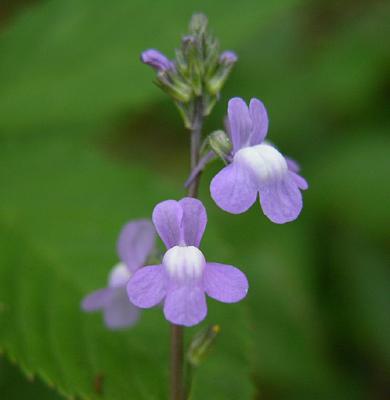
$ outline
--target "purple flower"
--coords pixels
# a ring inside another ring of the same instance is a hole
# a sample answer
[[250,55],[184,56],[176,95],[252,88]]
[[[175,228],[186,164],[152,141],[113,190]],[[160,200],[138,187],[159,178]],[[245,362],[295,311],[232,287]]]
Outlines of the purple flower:
[[206,226],[207,220],[206,210],[199,200],[191,198],[185,198],[179,201],[169,200],[159,203],[153,211],[153,222],[160,237],[168,249],[160,265],[148,266],[137,271],[127,284],[127,289],[130,301],[140,308],[149,308],[157,305],[164,300],[164,314],[167,320],[177,325],[192,326],[203,320],[207,313],[206,297],[205,292],[209,296],[222,302],[231,303],[239,301],[247,295],[248,283],[244,274],[235,267],[223,264],[206,262],[204,255],[198,248]]
[[300,190],[306,190],[308,185],[305,179],[297,174],[299,166],[295,162],[286,158],[271,144],[264,142],[268,128],[268,118],[266,110],[262,102],[256,99],[250,101],[249,109],[244,101],[240,98],[234,98],[229,101],[228,108],[229,130],[233,147],[232,154],[232,162],[218,173],[213,179],[210,186],[211,196],[220,208],[234,214],[242,213],[249,209],[260,194],[260,204],[265,215],[272,221],[279,224],[288,222],[297,218],[302,208],[302,196]]
[[220,56],[220,62],[223,64],[228,65],[232,65],[237,62],[238,59],[237,54],[231,51],[224,51]]
[[157,50],[153,49],[151,49],[144,51],[141,55],[141,61],[146,64],[152,67],[159,72],[163,72],[174,68],[174,64],[163,54]]
[[109,276],[108,287],[93,292],[84,298],[82,302],[82,309],[88,312],[102,310],[104,315],[104,319],[107,326],[112,329],[116,329],[134,325],[137,321],[139,317],[139,309],[130,303],[126,291],[126,286],[133,273],[139,268],[145,265],[147,259],[154,247],[155,239],[155,231],[152,223],[148,220],[138,220],[126,224],[122,230],[119,237],[117,247],[118,253],[121,260],[111,271]]

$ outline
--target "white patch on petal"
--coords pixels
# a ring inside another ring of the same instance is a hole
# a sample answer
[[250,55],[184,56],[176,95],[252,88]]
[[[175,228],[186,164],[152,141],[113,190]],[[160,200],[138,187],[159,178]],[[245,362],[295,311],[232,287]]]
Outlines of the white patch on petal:
[[162,262],[166,269],[169,275],[173,278],[181,281],[197,279],[201,277],[205,267],[206,261],[201,251],[197,248],[193,246],[175,246],[168,250],[165,254]]
[[242,165],[261,186],[266,185],[269,183],[282,180],[288,170],[286,160],[280,152],[272,146],[267,144],[261,144],[255,146],[247,147],[240,150],[234,155],[234,161]]
[[123,263],[119,263],[115,266],[114,266],[110,273],[109,278],[109,287],[121,287],[126,285],[131,276],[131,272],[128,270],[127,266]]

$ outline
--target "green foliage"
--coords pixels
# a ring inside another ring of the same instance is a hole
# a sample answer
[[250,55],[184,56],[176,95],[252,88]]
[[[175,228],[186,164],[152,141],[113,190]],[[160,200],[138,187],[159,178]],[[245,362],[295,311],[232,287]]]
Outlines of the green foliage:
[[[240,58],[213,115],[206,125],[206,134],[220,127],[230,95],[263,98],[271,116],[270,137],[284,152],[299,160],[310,185],[301,219],[291,224],[276,227],[262,216],[258,206],[241,216],[228,215],[217,208],[209,198],[208,183],[220,166],[216,162],[203,178],[201,193],[208,209],[209,223],[202,247],[208,259],[235,264],[247,272],[251,284],[247,301],[228,306],[210,300],[207,323],[219,323],[222,329],[209,356],[196,373],[194,399],[253,399],[257,391],[260,398],[290,399],[381,399],[390,387],[386,373],[390,367],[389,329],[389,271],[386,262],[386,236],[390,219],[388,203],[388,139],[389,119],[386,93],[389,46],[388,35],[389,6],[384,3],[273,1],[154,2],[114,0],[109,5],[102,0],[56,0],[31,4],[6,22],[0,34],[0,286],[0,349],[30,377],[39,378],[31,387],[4,360],[0,364],[0,398],[57,398],[56,392],[43,390],[43,381],[66,397],[150,400],[167,398],[168,326],[159,309],[145,311],[137,328],[120,332],[107,332],[99,315],[81,314],[80,301],[85,294],[105,284],[109,268],[116,262],[115,241],[120,228],[129,219],[149,216],[155,204],[165,198],[180,198],[186,173],[187,137],[172,106],[151,83],[154,74],[137,60],[141,50],[156,47],[171,56],[193,10],[207,13],[212,29],[224,47],[236,51]],[[196,330],[188,330],[187,341]]]
[[44,384],[39,381],[31,380],[27,381],[22,375],[16,366],[11,364],[4,359],[0,357],[0,392],[3,398],[9,400],[15,400],[29,398],[44,400],[58,400],[60,397],[52,390],[47,388]]

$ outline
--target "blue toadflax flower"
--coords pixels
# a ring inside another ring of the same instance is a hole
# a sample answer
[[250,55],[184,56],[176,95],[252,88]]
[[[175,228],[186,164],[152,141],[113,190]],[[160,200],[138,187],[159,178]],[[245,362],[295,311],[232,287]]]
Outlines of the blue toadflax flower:
[[210,186],[211,196],[220,208],[228,212],[235,214],[243,213],[251,207],[256,200],[259,193],[261,206],[265,215],[272,221],[279,224],[288,222],[297,218],[302,208],[302,196],[300,190],[306,190],[308,185],[304,178],[298,175],[299,169],[295,162],[285,157],[271,144],[264,142],[268,128],[268,118],[266,110],[262,102],[256,99],[250,101],[249,109],[244,101],[240,98],[234,98],[229,101],[228,108],[228,126],[233,148],[232,152],[231,163],[220,171],[213,179]]
[[207,262],[199,247],[207,222],[206,210],[200,200],[192,198],[185,198],[179,201],[169,200],[159,203],[155,208],[153,214],[153,221],[159,235],[167,248],[166,252],[160,265],[147,266],[138,270],[129,281],[127,288],[129,299],[135,305],[141,308],[149,308],[157,305],[163,301],[164,314],[167,320],[177,325],[192,326],[203,320],[207,314],[206,295],[222,302],[231,303],[239,301],[246,296],[248,288],[248,282],[244,274],[235,267],[223,264]]
[[112,329],[116,329],[121,328],[135,324],[139,317],[139,309],[130,303],[126,291],[126,286],[130,278],[138,268],[144,266],[148,258],[154,247],[156,234],[152,223],[148,220],[136,220],[125,225],[120,234],[117,246],[118,252],[121,262],[116,265],[111,271],[109,277],[108,287],[93,292],[83,299],[82,304],[83,311],[93,311],[102,310],[104,315],[104,319],[107,326]]

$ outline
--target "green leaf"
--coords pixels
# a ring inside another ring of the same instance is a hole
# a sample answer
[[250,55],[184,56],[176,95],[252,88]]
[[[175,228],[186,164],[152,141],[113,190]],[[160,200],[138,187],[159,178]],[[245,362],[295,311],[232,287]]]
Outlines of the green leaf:
[[[0,305],[0,348],[16,361],[28,375],[36,375],[65,395],[86,398],[99,398],[96,381],[100,381],[105,396],[110,399],[122,399],[124,395],[138,399],[165,399],[168,391],[168,326],[159,308],[143,312],[140,324],[133,329],[122,332],[108,332],[103,325],[101,315],[84,314],[80,310],[80,301],[89,291],[105,285],[109,268],[116,263],[115,243],[120,227],[129,219],[149,216],[155,203],[163,199],[179,197],[179,188],[157,174],[153,175],[146,169],[133,165],[125,167],[109,160],[106,154],[87,141],[74,141],[59,132],[59,137],[45,138],[28,146],[20,146],[18,142],[9,142],[1,149],[1,160],[8,167],[0,171],[0,181],[5,193],[0,208]],[[219,322],[224,330],[219,344],[198,375],[195,400],[204,398],[204,390],[215,399],[251,398],[253,391],[249,371],[248,355],[249,331],[240,329],[247,321],[242,304],[222,307],[210,302],[210,317],[206,323]],[[240,324],[240,328],[229,323],[231,314]],[[228,378],[229,386],[223,384]],[[217,368],[223,364],[223,371]]]
[[0,358],[0,392],[3,398],[10,400],[24,399],[37,400],[58,400],[59,396],[54,391],[49,389],[44,385],[41,382],[32,380],[28,381],[22,375],[17,367],[13,365],[3,358]]

